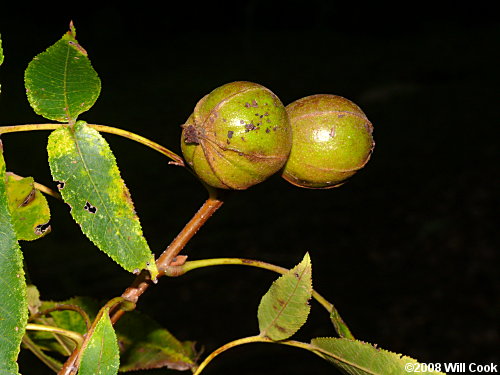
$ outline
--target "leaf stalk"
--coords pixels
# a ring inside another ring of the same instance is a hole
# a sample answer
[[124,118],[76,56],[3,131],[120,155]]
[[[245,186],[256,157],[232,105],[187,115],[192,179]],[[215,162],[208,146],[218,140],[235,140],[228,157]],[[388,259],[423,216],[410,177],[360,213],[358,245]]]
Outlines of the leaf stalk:
[[[91,124],[86,124],[90,127],[100,132],[112,134],[127,138],[142,144],[152,149],[157,151],[171,159],[173,164],[181,166],[184,166],[183,159],[177,154],[163,146],[153,141],[134,133],[118,128],[103,125]],[[44,123],[46,124],[29,124],[5,126],[0,126],[0,135],[2,134],[26,131],[43,130],[54,130],[64,126],[69,126],[67,124]]]
[[74,341],[77,347],[77,349],[81,348],[84,341],[84,337],[80,334],[76,332],[67,330],[57,327],[50,326],[31,323],[27,323],[26,330],[30,330],[43,331],[62,335],[67,337]]

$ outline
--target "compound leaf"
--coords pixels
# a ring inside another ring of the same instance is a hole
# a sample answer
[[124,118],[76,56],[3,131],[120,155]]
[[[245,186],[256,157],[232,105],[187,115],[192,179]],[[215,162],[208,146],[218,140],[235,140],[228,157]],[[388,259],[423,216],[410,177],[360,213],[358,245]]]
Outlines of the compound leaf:
[[301,326],[306,322],[310,309],[309,303],[312,293],[312,278],[311,263],[309,255],[307,252],[301,263],[276,280],[268,291],[261,300],[258,310],[258,318],[260,331],[260,335],[264,336],[276,341],[287,339],[300,329]]
[[412,358],[384,350],[376,347],[371,344],[355,340],[343,338],[315,338],[310,343],[319,349],[315,352],[336,366],[346,374],[351,375],[398,375],[418,371],[420,374],[429,375],[444,374],[437,371],[427,372],[425,368],[419,371],[418,362]]
[[82,230],[95,245],[128,271],[132,272],[147,268],[155,280],[158,273],[153,255],[145,239],[128,190],[120,175],[115,158],[107,142],[97,131],[87,126],[85,122],[79,121],[73,126],[64,126],[52,132],[49,137],[48,146],[49,163],[52,175],[64,200],[71,208],[71,214]]
[[7,196],[5,164],[2,145],[0,140],[0,375],[7,375],[18,374],[17,357],[19,353],[21,341],[24,334],[28,316],[26,284],[24,276],[22,256],[17,240],[16,233],[11,220]]
[[51,228],[49,224],[50,216],[50,210],[46,199],[41,192],[34,187],[34,181],[32,177],[20,178],[11,174],[7,173],[7,191],[11,215],[18,240],[34,240],[44,236],[50,232]]
[[51,120],[74,123],[79,115],[92,107],[100,94],[101,84],[99,77],[92,67],[86,51],[75,39],[75,29],[71,23],[70,29],[60,40],[32,60],[25,71],[25,85],[29,103],[37,114]]
[[109,316],[109,308],[105,308],[99,320],[92,331],[90,331],[90,335],[87,339],[82,350],[81,359],[78,375],[114,375],[118,373],[119,363],[119,349],[116,334]]

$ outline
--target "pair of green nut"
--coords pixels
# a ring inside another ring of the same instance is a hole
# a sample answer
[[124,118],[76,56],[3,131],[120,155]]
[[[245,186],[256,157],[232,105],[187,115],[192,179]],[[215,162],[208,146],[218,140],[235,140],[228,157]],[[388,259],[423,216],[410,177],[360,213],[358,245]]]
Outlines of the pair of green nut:
[[313,95],[298,100],[285,107],[277,96],[267,88],[255,83],[240,81],[226,84],[212,91],[198,102],[193,113],[182,127],[181,146],[185,160],[199,178],[207,184],[216,188],[241,190],[263,181],[280,170],[285,179],[296,186],[321,189],[339,186],[366,164],[374,148],[372,133],[373,126],[359,107],[345,98],[334,95]]

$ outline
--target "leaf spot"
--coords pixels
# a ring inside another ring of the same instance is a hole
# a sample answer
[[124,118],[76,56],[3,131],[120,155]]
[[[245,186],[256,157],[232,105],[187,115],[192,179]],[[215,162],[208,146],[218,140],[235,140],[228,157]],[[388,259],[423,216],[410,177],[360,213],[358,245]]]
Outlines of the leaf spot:
[[65,186],[65,182],[61,181],[55,181],[57,182],[57,186],[58,190],[60,190],[64,189]]
[[19,207],[25,207],[31,203],[35,198],[35,194],[36,190],[34,189],[32,189],[28,195],[20,205]]
[[96,207],[92,205],[87,201],[84,207],[84,209],[90,213],[95,214],[97,210],[97,208]]

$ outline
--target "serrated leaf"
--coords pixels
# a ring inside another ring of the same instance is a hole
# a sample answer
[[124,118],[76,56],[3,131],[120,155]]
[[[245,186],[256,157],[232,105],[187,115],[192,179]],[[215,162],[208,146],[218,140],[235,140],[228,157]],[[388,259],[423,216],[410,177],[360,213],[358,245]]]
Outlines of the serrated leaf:
[[92,67],[86,51],[75,39],[75,30],[72,28],[57,42],[32,60],[25,71],[25,85],[29,103],[36,113],[48,119],[63,122],[74,122],[80,114],[91,108],[100,94],[101,84],[99,77]]
[[51,228],[49,223],[50,217],[50,210],[46,199],[41,192],[34,187],[34,181],[32,177],[23,178],[19,178],[7,173],[7,191],[9,202],[9,207],[12,219],[18,240],[34,240],[42,237],[50,232]]
[[124,372],[129,371],[142,370],[160,368],[167,368],[177,370],[187,370],[193,367],[197,354],[194,350],[194,343],[190,341],[182,342],[177,339],[167,330],[160,326],[157,322],[145,315],[136,311],[132,311],[122,317],[116,326],[116,330],[121,350],[121,360],[120,371]]
[[290,270],[275,281],[267,293],[262,297],[258,310],[258,318],[260,331],[260,335],[264,336],[276,341],[287,339],[299,330],[302,325],[306,322],[310,309],[309,303],[312,293],[312,276],[310,256],[307,252],[305,257],[297,266]]
[[22,255],[18,245],[15,231],[12,223],[8,206],[5,169],[5,162],[3,158],[3,148],[0,140],[0,375],[10,375],[19,373],[16,361],[19,353],[21,341],[24,334],[28,315],[26,289],[26,285],[23,268]]
[[110,309],[105,309],[94,329],[90,332],[90,336],[86,342],[82,351],[78,375],[114,375],[118,373],[119,363],[119,349],[116,335],[108,313]]
[[[319,349],[317,353],[333,364],[346,374],[353,375],[397,375],[414,372],[415,366],[418,362],[414,359],[382,349],[376,347],[371,344],[355,340],[340,338],[316,338],[311,341],[311,344]],[[429,375],[444,374],[436,371],[426,372],[425,368],[418,374]]]
[[82,230],[97,247],[107,254],[126,270],[132,272],[142,269],[148,269],[154,280],[158,273],[153,256],[145,239],[128,190],[120,175],[115,158],[107,142],[97,131],[87,126],[83,121],[78,121],[74,127],[65,126],[53,131],[49,137],[48,147],[49,161],[52,176],[57,182],[59,190],[65,202],[70,205],[73,218],[80,225]]

